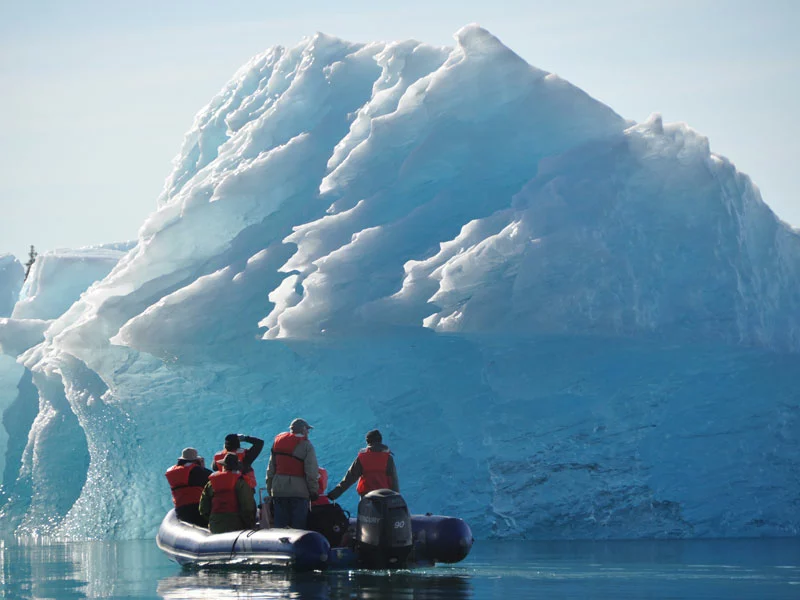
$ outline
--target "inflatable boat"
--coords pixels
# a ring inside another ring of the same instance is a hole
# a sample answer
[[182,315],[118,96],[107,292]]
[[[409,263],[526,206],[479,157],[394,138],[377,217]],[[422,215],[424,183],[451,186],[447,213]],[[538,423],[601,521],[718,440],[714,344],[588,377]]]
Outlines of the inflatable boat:
[[359,505],[358,516],[349,520],[347,533],[340,542],[317,531],[290,529],[268,528],[212,534],[206,529],[179,520],[172,509],[164,518],[156,538],[157,545],[172,560],[183,566],[206,567],[272,567],[307,570],[366,568],[376,569],[409,568],[462,561],[470,552],[473,540],[469,526],[459,518],[434,515],[410,515],[401,496],[389,490],[378,490],[366,495]]

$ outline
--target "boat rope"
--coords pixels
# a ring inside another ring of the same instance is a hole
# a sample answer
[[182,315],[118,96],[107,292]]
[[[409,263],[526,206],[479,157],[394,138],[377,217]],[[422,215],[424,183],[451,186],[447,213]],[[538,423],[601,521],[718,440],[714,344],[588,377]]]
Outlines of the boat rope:
[[236,553],[235,546],[242,534],[246,534],[248,538],[256,533],[257,531],[255,528],[250,530],[244,530],[240,531],[234,540],[231,547],[230,553],[229,560],[232,560]]
[[236,552],[235,549],[236,543],[237,543],[240,536],[245,532],[241,530],[234,540],[232,544],[230,553],[229,560],[232,560]]

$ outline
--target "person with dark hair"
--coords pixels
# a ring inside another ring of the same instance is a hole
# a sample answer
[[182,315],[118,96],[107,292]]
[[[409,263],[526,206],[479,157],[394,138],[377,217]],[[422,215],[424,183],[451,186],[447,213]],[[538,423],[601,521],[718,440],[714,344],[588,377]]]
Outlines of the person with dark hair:
[[393,456],[388,447],[382,443],[382,435],[378,429],[369,431],[366,435],[367,447],[360,451],[348,470],[345,476],[326,496],[333,502],[358,480],[357,491],[361,497],[370,492],[379,489],[390,489],[399,493],[399,482]]
[[240,470],[241,466],[235,453],[229,453],[224,458],[221,465],[222,471],[211,474],[200,498],[199,505],[200,514],[208,518],[210,533],[222,533],[247,529],[254,529],[256,525],[255,512],[255,503],[251,489],[244,479]]
[[266,486],[272,502],[275,528],[287,527],[301,529],[306,529],[310,502],[318,500],[318,485],[319,469],[315,450],[308,438],[309,433],[312,428],[304,419],[297,418],[291,422],[289,431],[277,435],[274,440],[266,475]]
[[[256,478],[252,465],[263,449],[264,441],[259,438],[242,434],[229,434],[225,437],[224,448],[215,454],[212,467],[214,471],[218,471],[223,460],[227,454],[232,453],[236,455],[239,461],[243,477],[254,492],[258,484]],[[241,446],[241,442],[250,443],[251,447],[245,450]]]
[[181,520],[204,527],[208,527],[208,521],[199,512],[198,505],[203,489],[212,473],[204,465],[204,458],[200,456],[195,448],[188,447],[183,450],[175,465],[169,468],[165,474],[171,488],[172,497],[177,517]]

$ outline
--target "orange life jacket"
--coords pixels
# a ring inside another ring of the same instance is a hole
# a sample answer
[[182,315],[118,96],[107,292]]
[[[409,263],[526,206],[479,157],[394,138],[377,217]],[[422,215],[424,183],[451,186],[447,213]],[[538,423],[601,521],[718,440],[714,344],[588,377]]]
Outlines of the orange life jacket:
[[217,467],[217,469],[221,469],[223,460],[227,454],[232,453],[237,455],[238,459],[242,466],[242,476],[251,488],[254,489],[257,487],[257,483],[254,471],[251,466],[245,466],[243,462],[247,452],[241,448],[234,451],[229,451],[224,449],[214,455],[214,463]]
[[192,464],[176,465],[169,468],[165,474],[171,488],[173,503],[176,508],[192,504],[197,505],[203,490],[203,486],[189,486],[190,471],[194,468],[199,466],[197,464],[191,463]]
[[296,457],[292,454],[301,441],[306,440],[307,436],[298,436],[290,432],[285,432],[276,436],[273,444],[272,451],[275,463],[276,474],[301,477],[305,477],[304,460]]
[[390,456],[389,452],[365,450],[361,450],[358,454],[357,460],[360,462],[362,469],[362,474],[358,481],[357,490],[358,494],[363,496],[365,494],[378,489],[391,488],[392,480],[386,473],[388,462]]
[[329,498],[325,495],[325,491],[327,487],[328,481],[328,474],[326,469],[319,467],[319,472],[318,499],[312,502],[310,506],[316,506],[330,504]]
[[212,513],[239,513],[239,503],[235,488],[237,482],[240,478],[242,474],[235,472],[224,471],[214,473],[208,478],[214,493],[212,499]]

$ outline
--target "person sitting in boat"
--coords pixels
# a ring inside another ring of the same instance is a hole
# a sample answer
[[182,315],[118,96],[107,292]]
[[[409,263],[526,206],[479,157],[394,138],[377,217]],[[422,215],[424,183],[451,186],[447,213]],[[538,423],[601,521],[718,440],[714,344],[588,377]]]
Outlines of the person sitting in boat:
[[319,472],[316,454],[313,444],[308,440],[309,431],[314,428],[303,419],[297,418],[291,422],[289,431],[277,435],[274,440],[266,475],[266,486],[272,501],[275,528],[289,528],[306,529],[310,503],[318,499],[318,482]]
[[326,469],[322,467],[319,467],[318,490],[318,498],[311,503],[311,507],[326,505],[331,502],[325,493],[328,481],[328,474]]
[[255,513],[255,503],[251,489],[242,476],[240,464],[236,454],[230,453],[222,460],[222,471],[211,474],[200,498],[199,505],[199,512],[208,519],[210,533],[221,533],[246,529],[254,529],[256,524]]
[[360,451],[348,470],[345,476],[326,496],[333,502],[358,480],[357,491],[361,497],[370,492],[379,489],[390,489],[399,493],[399,482],[393,456],[388,447],[382,443],[382,435],[378,429],[369,431],[366,435],[367,447]]
[[319,499],[312,501],[307,521],[307,529],[321,533],[329,542],[332,547],[347,546],[350,540],[348,536],[349,522],[348,514],[337,504],[333,504],[325,494],[328,481],[328,474],[325,468],[319,467],[319,485],[318,489]]
[[204,527],[208,527],[208,521],[200,514],[198,504],[203,490],[212,472],[205,467],[203,457],[198,455],[196,448],[186,447],[182,452],[175,465],[166,470],[165,476],[169,483],[177,517],[181,520]]
[[[242,434],[228,434],[225,438],[223,449],[214,455],[214,462],[212,466],[214,471],[218,471],[225,456],[230,453],[234,453],[237,457],[241,465],[242,473],[245,480],[254,492],[257,486],[257,480],[252,465],[263,449],[264,444],[264,440],[253,436],[249,436]],[[245,450],[241,446],[241,442],[250,443],[251,447]]]

